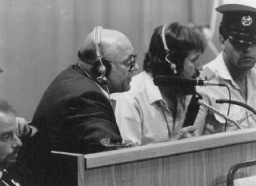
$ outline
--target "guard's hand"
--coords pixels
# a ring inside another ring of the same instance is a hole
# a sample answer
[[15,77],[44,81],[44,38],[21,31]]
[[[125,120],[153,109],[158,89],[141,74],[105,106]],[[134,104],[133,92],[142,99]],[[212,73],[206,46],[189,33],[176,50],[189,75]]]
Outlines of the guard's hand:
[[28,125],[32,122],[28,122],[25,118],[20,117],[16,117],[17,131],[17,135],[22,138],[23,137],[32,137],[36,134],[38,133],[38,128],[34,126],[30,125]]
[[24,118],[20,117],[16,117],[17,130],[17,134],[19,137],[23,137],[29,135],[32,131],[30,130],[32,130],[28,124],[28,121]]
[[196,137],[194,136],[199,136],[199,134],[195,127],[193,126],[189,126],[187,127],[181,128],[179,131],[175,132],[171,139],[172,140],[177,140],[187,138]]

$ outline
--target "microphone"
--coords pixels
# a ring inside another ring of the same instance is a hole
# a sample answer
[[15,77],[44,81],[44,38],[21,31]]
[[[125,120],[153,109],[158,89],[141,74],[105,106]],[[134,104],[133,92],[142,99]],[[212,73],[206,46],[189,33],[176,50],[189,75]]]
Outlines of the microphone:
[[198,101],[203,98],[202,97],[199,93],[195,92],[192,97],[188,106],[187,111],[184,122],[183,127],[186,127],[194,124],[196,117],[198,114],[199,109],[200,105],[199,103],[198,105]]
[[185,78],[178,77],[160,76],[156,76],[155,75],[154,80],[155,85],[160,86],[180,85],[187,86],[226,86],[226,85],[221,83],[208,81],[206,80],[199,79]]
[[226,120],[234,124],[238,129],[242,129],[242,126],[236,121],[235,121],[228,116],[225,115],[217,110],[211,106],[207,104],[203,101],[202,100],[198,100],[198,104],[199,104],[204,107],[207,108],[212,111],[216,114],[220,116]]
[[245,108],[249,110],[255,115],[256,115],[256,110],[252,107],[251,106],[241,102],[233,100],[222,99],[218,99],[217,98],[216,103],[222,104],[225,103],[237,105]]

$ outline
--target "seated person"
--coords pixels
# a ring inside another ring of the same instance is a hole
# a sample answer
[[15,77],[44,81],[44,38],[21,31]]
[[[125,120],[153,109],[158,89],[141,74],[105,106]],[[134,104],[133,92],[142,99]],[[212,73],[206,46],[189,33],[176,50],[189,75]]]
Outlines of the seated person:
[[131,84],[131,90],[125,93],[111,95],[116,101],[116,105],[115,112],[116,118],[123,140],[130,140],[139,145],[178,139],[190,137],[196,135],[195,128],[191,126],[187,127],[183,127],[183,125],[191,97],[194,87],[185,87],[181,85],[171,84],[166,87],[160,86],[156,86],[153,81],[156,76],[163,75],[173,78],[196,78],[199,74],[199,68],[198,59],[200,55],[204,50],[204,42],[201,36],[192,29],[175,22],[175,23],[157,27],[154,31],[149,48],[144,60],[144,71],[133,77]]
[[[208,80],[215,81],[227,85],[230,91],[231,100],[237,101],[249,105],[255,109],[256,107],[256,71],[255,67],[256,59],[256,8],[252,7],[248,4],[244,5],[240,4],[228,4],[219,6],[216,10],[224,15],[220,24],[219,31],[220,34],[219,39],[222,49],[221,53],[212,61],[204,66],[204,70],[200,73],[203,78],[207,77]],[[256,127],[256,116],[254,115],[248,110],[240,106],[232,104],[220,104],[216,103],[216,100],[221,99],[229,100],[229,93],[226,87],[207,86],[209,87],[198,87],[197,91],[203,96],[205,102],[217,110],[240,124],[242,128]],[[227,122],[221,117],[204,107],[201,107],[197,118],[195,124],[200,134],[210,134],[238,129],[233,123]]]
[[21,148],[22,144],[22,143],[17,134],[17,130],[16,113],[12,107],[5,101],[1,99],[0,100],[0,185],[7,186],[20,186],[20,184],[12,178],[11,174],[9,174],[7,170],[10,166],[16,162],[16,159],[18,155],[19,149]]
[[[135,58],[134,50],[131,42],[124,34],[118,31],[100,27],[96,27],[86,38],[81,48],[78,53],[78,60],[77,64],[71,65],[57,76],[49,86],[45,92],[35,112],[32,123],[38,130],[31,140],[28,140],[21,156],[21,162],[25,164],[31,171],[32,175],[24,175],[24,182],[32,182],[30,184],[52,185],[58,179],[53,171],[55,165],[52,161],[50,151],[53,150],[85,154],[98,152],[107,150],[111,150],[104,143],[105,138],[121,142],[122,140],[115,118],[114,112],[109,97],[109,93],[126,91],[130,89],[130,83],[133,72],[138,68]],[[64,181],[63,175],[60,179]]]

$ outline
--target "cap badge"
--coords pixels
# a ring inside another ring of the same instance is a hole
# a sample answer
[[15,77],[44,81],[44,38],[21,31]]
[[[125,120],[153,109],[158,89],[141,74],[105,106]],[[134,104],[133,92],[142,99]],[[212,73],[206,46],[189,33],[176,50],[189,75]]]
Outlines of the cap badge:
[[248,27],[246,26],[250,26],[251,25],[253,21],[251,16],[247,15],[249,16],[243,16],[241,20],[242,25]]

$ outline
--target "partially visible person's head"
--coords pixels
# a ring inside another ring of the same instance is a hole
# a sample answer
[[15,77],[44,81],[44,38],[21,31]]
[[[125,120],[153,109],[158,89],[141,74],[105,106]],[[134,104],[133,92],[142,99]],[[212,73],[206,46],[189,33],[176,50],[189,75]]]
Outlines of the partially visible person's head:
[[[96,27],[87,37],[78,53],[80,60],[88,64],[92,64],[92,70],[93,74],[97,77],[105,76],[107,79],[107,84],[110,92],[121,92],[126,91],[130,89],[130,83],[133,71],[139,68],[136,62],[136,56],[134,53],[134,49],[129,39],[122,33],[118,31],[109,29],[104,29],[100,27]],[[105,68],[102,74],[102,62]]]
[[254,66],[256,61],[256,9],[254,1],[241,1],[241,4],[225,4],[220,6],[216,8],[217,11],[223,14],[222,20],[219,27],[220,39],[223,51],[224,59],[229,69],[239,70],[246,71]]
[[16,157],[17,159],[19,149],[22,145],[21,140],[18,138],[17,133],[16,117],[15,119],[16,111],[5,101],[1,99],[0,100],[0,170],[2,170],[6,168],[10,165],[16,162]]
[[[205,45],[203,37],[198,33],[191,28],[187,26],[181,25],[176,22],[175,23],[169,24],[165,26],[160,26],[155,29],[151,39],[149,49],[145,56],[143,69],[148,72],[149,72],[154,76],[161,75],[174,76],[178,76],[188,78],[194,78],[199,75],[198,68],[201,68],[197,60],[202,52],[204,51]],[[164,41],[166,44],[165,46]]]

